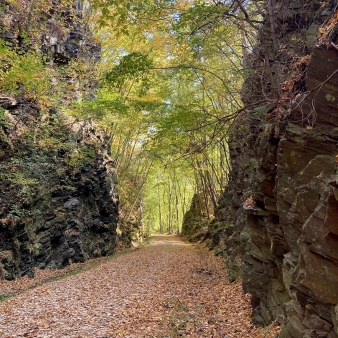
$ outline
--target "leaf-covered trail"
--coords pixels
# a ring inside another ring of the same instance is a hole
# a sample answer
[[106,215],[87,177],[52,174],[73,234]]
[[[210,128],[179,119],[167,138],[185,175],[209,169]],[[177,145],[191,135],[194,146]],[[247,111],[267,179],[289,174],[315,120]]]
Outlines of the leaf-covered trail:
[[156,236],[152,245],[118,257],[88,271],[51,283],[43,285],[19,295],[0,304],[0,337],[59,337],[89,337],[93,338],[124,337],[222,337],[259,337],[257,328],[250,324],[250,313],[249,298],[242,293],[240,283],[229,284],[222,262],[210,252],[182,242],[175,236]]

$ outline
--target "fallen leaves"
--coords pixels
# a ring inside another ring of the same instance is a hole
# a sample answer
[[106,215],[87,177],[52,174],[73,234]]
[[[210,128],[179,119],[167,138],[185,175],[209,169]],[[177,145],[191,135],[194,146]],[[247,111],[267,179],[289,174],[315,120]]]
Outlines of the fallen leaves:
[[132,338],[151,337],[163,338],[168,337],[212,337],[216,338],[233,337],[260,337],[258,328],[251,324],[250,296],[243,294],[240,281],[229,284],[222,260],[209,252],[179,241],[173,236],[157,236],[152,246],[123,255],[82,273],[49,284],[45,284],[16,296],[2,303],[0,307],[0,336],[5,338],[16,337],[31,337],[38,338],[47,337],[90,338],[128,337]]
[[252,197],[250,197],[246,199],[243,205],[244,208],[247,209],[255,209],[256,207],[256,203]]
[[334,14],[330,18],[326,23],[325,21],[325,26],[319,28],[319,34],[317,38],[317,46],[321,46],[324,45],[328,47],[331,46],[331,40],[330,36],[335,29],[336,29],[338,22],[338,11],[336,10]]
[[105,262],[112,257],[101,257],[99,258],[92,259],[82,263],[74,263],[69,265],[62,269],[55,270],[47,269],[35,269],[35,278],[29,278],[26,276],[12,281],[2,280],[0,278],[0,300],[3,299],[9,298],[14,295],[19,294],[33,288],[50,281],[56,279],[62,278],[72,273],[79,271],[88,269],[98,264]]

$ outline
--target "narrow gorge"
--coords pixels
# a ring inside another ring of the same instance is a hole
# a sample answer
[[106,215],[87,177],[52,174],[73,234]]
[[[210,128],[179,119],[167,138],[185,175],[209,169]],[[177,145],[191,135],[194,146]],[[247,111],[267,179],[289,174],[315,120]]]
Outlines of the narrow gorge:
[[[0,280],[18,280],[24,276],[34,277],[36,269],[52,270],[103,256],[109,256],[127,247],[136,249],[133,253],[136,261],[138,247],[154,232],[176,234],[210,248],[226,266],[227,280],[243,287],[243,315],[249,296],[252,310],[251,322],[243,337],[317,338],[338,338],[338,117],[338,6],[336,0],[196,1],[125,1],[0,0]],[[207,319],[208,333],[198,333],[202,324],[186,324],[194,318],[185,307],[184,330],[171,318],[165,324],[176,329],[166,336],[217,337],[239,337],[235,327],[227,331],[220,312],[213,312],[216,319]],[[225,284],[220,273],[199,267],[194,273],[206,282],[218,280]],[[162,337],[157,330],[155,335],[142,332],[138,337]],[[277,327],[269,336],[267,329]],[[154,263],[141,263],[148,268]],[[112,337],[120,335],[104,331]],[[188,297],[195,293],[192,286]],[[179,298],[176,307],[183,306]]]

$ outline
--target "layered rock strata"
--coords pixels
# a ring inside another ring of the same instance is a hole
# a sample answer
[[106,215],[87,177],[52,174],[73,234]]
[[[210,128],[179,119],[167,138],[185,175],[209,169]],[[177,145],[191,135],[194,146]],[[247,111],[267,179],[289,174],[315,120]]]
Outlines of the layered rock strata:
[[[314,1],[273,1],[274,15],[267,14],[259,36],[260,41],[247,61],[250,66],[256,65],[244,84],[243,97],[245,104],[252,106],[239,118],[239,126],[233,136],[230,146],[232,166],[231,179],[218,208],[215,222],[219,227],[215,243],[222,246],[232,275],[242,274],[244,291],[252,294],[252,300],[254,320],[264,325],[276,321],[283,325],[281,337],[296,338],[307,337],[338,337],[338,258],[337,254],[338,234],[338,178],[337,174],[338,152],[338,86],[337,13],[333,2],[321,3]],[[275,49],[272,28],[274,25],[278,50]]]

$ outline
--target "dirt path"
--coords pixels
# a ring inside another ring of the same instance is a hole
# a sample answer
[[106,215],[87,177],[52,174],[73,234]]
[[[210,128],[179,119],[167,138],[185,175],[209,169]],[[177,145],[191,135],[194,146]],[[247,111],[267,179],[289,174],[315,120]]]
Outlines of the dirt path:
[[258,330],[250,324],[250,313],[249,298],[243,294],[239,283],[229,284],[221,260],[209,252],[184,243],[174,236],[155,236],[152,245],[116,258],[85,272],[51,283],[43,285],[7,300],[0,304],[0,337],[68,338],[149,337],[163,338],[168,337],[239,337],[259,337]]

